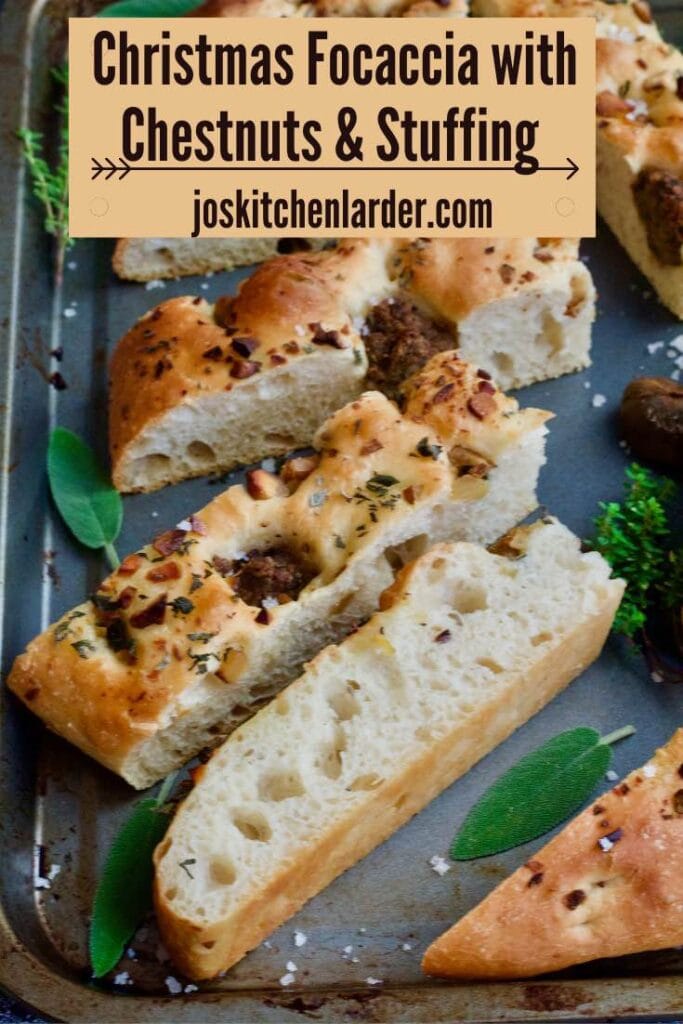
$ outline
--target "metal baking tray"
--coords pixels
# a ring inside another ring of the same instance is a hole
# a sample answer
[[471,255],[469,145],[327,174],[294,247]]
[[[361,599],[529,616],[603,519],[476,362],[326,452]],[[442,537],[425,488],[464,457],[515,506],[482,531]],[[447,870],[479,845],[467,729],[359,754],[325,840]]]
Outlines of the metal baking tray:
[[[552,734],[576,724],[590,724],[606,732],[632,721],[638,733],[616,749],[615,767],[621,773],[640,763],[682,723],[683,688],[653,682],[640,656],[612,639],[600,660],[561,696],[382,846],[328,888],[225,977],[194,992],[171,996],[167,980],[178,976],[158,948],[152,923],[146,924],[137,959],[125,963],[134,985],[92,984],[87,967],[87,926],[92,895],[112,834],[136,797],[121,781],[46,731],[1,687],[0,750],[0,985],[46,1018],[73,1021],[472,1021],[679,1020],[683,1009],[683,956],[672,952],[602,962],[540,980],[503,984],[448,985],[423,978],[419,959],[428,942],[482,898],[541,843],[475,863],[455,865],[441,878],[428,865],[433,854],[446,855],[451,837],[474,800],[499,773]],[[20,121],[50,131],[48,66],[60,56],[66,15],[90,12],[77,2],[15,0],[5,3],[0,28],[0,86],[2,127],[0,212],[4,239],[0,261],[3,310],[0,373],[3,466],[0,478],[0,575],[4,585],[1,612],[3,672],[29,639],[94,588],[106,568],[100,558],[76,546],[49,501],[43,458],[50,429],[58,422],[79,432],[106,458],[106,364],[110,347],[134,319],[156,301],[187,292],[214,296],[233,288],[242,273],[169,283],[157,290],[119,282],[111,275],[109,243],[80,241],[68,255],[63,287],[54,289],[47,242],[19,158],[14,132]],[[554,410],[540,500],[581,536],[588,535],[599,499],[619,497],[627,457],[618,444],[614,414],[625,382],[643,372],[670,374],[674,368],[665,344],[652,354],[647,346],[679,336],[683,329],[658,303],[604,227],[597,241],[586,242],[583,250],[601,295],[590,370],[529,388],[519,399]],[[131,550],[209,500],[224,483],[198,480],[150,495],[126,498],[120,552]],[[683,9],[665,9],[660,19],[671,39],[683,36]],[[296,985],[284,990],[278,982],[291,958],[298,964]],[[57,368],[69,387],[58,392],[47,381]],[[49,888],[36,888],[36,878],[60,867]],[[306,933],[307,945],[295,948],[294,928]]]

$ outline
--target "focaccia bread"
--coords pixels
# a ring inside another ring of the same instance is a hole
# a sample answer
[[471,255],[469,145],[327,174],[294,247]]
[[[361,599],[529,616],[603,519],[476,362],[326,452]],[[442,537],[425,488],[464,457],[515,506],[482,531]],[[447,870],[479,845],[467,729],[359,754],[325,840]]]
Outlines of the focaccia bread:
[[112,261],[114,271],[121,279],[133,281],[147,281],[169,279],[187,276],[212,274],[258,263],[280,253],[315,250],[323,247],[328,243],[321,239],[280,239],[272,237],[248,238],[139,238],[119,239],[115,246]]
[[683,732],[680,728],[651,761],[599,798],[538,853],[493,891],[491,895],[428,948],[424,960],[425,971],[445,977],[492,980],[533,976],[596,959],[683,945]]
[[[324,239],[232,238],[200,238],[120,239],[116,245],[113,258],[113,269],[118,276],[126,280],[144,281],[215,272],[252,264],[271,257],[277,253],[319,248],[326,243]],[[331,16],[402,17],[406,16],[461,17],[468,13],[468,0],[209,0],[188,14],[194,17],[290,17]]]
[[472,544],[439,545],[405,569],[382,599],[381,610],[341,645],[324,650],[292,685],[231,736],[198,773],[195,788],[181,806],[156,853],[155,902],[163,940],[177,966],[191,978],[209,978],[233,965],[326,885],[380,843],[550,700],[598,656],[623,592],[622,581],[609,580],[610,568],[597,553],[581,554],[579,540],[554,520],[515,532],[495,555]]
[[231,487],[200,511],[127,558],[91,597],[34,640],[15,662],[7,684],[52,729],[142,789],[217,741],[296,675],[304,661],[371,612],[396,567],[431,542],[454,538],[488,542],[536,507],[535,485],[543,457],[546,412],[522,409],[493,386],[485,374],[447,354],[437,357],[407,390],[404,415],[383,395],[370,391],[338,412],[323,426],[316,439],[317,455],[287,461],[278,477],[261,469],[250,472],[245,485]]
[[381,240],[347,242],[325,252],[280,256],[262,265],[244,282],[235,297],[220,298],[214,307],[199,298],[175,298],[161,304],[140,320],[118,344],[111,363],[110,446],[114,482],[120,491],[146,491],[193,476],[220,471],[309,445],[316,429],[333,411],[369,387],[401,399],[402,383],[434,354],[458,348],[462,357],[491,374],[504,390],[587,366],[595,298],[592,282],[573,241],[521,240],[502,242],[484,239],[401,242]]
[[597,186],[598,210],[630,256],[653,285],[661,299],[679,318],[683,318],[683,58],[678,50],[662,41],[647,0],[608,3],[597,0],[475,0],[474,13],[489,16],[592,16],[597,18]]
[[631,257],[655,288],[663,303],[679,317],[683,319],[683,54],[664,43],[644,38],[633,40],[602,38],[597,45],[598,98],[598,199],[600,212]]

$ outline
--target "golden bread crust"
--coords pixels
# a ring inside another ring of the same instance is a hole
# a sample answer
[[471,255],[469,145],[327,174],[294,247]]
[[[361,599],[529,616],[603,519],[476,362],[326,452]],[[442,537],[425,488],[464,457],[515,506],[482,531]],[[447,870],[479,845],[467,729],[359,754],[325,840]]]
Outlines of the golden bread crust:
[[205,395],[228,393],[254,384],[254,380],[289,373],[292,365],[302,360],[327,360],[331,377],[343,366],[356,377],[360,394],[366,362],[362,320],[370,309],[387,297],[404,297],[454,328],[476,309],[505,298],[536,292],[571,270],[577,259],[577,243],[572,240],[529,239],[508,241],[441,239],[416,241],[358,240],[341,242],[337,247],[319,252],[282,255],[265,262],[243,282],[236,297],[219,299],[214,308],[198,296],[169,299],[148,313],[119,341],[111,361],[109,413],[111,458],[115,485],[125,490],[128,459],[142,433],[149,435],[166,414]]
[[596,800],[557,836],[426,951],[423,966],[427,973],[453,978],[500,979],[533,976],[595,959],[677,946],[683,942],[683,730],[679,730],[645,767],[634,771],[621,783]]
[[[370,391],[329,418],[314,441],[321,456],[301,473],[284,473],[281,481],[260,469],[247,478],[247,486],[232,486],[194,516],[129,558],[100,586],[95,600],[79,606],[34,640],[15,662],[7,684],[47,725],[114,770],[119,770],[130,753],[178,712],[178,704],[210,672],[227,685],[239,680],[270,625],[280,626],[310,591],[326,585],[358,560],[391,520],[414,514],[414,508],[442,493],[445,501],[475,499],[486,491],[486,481],[462,471],[461,460],[449,460],[450,449],[485,447],[484,461],[526,432],[537,429],[549,414],[531,410],[519,412],[516,404],[452,355],[434,360],[420,377],[410,401],[420,415],[403,414],[383,395]],[[287,544],[315,569],[315,576],[296,601],[277,605],[266,612],[239,599],[224,564],[252,550]],[[444,374],[458,386],[444,393]]]

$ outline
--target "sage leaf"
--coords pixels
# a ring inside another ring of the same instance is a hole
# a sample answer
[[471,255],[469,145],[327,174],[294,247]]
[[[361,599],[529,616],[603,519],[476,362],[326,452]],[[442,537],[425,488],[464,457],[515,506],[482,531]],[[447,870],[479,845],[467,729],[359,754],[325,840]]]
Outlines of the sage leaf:
[[567,818],[586,801],[611,764],[612,756],[611,744],[634,733],[633,727],[628,726],[602,738],[593,728],[579,727],[561,733],[524,757],[492,785],[469,812],[451,847],[451,855],[454,860],[469,860],[503,852],[543,835]]
[[129,17],[134,18],[157,17],[178,17],[186,14],[198,6],[199,0],[117,0],[115,2],[108,4],[97,12],[97,17]]
[[164,835],[170,820],[170,812],[163,807],[175,778],[175,774],[164,782],[158,796],[146,798],[138,802],[118,833],[109,851],[102,876],[97,887],[89,936],[89,952],[94,978],[100,978],[114,968],[120,959],[126,945],[152,905],[153,851]]
[[109,481],[91,449],[75,434],[61,426],[52,431],[48,447],[47,468],[52,496],[65,523],[80,542],[91,549],[104,548],[112,567],[118,566],[118,558],[112,546],[121,528],[123,512],[121,497]]

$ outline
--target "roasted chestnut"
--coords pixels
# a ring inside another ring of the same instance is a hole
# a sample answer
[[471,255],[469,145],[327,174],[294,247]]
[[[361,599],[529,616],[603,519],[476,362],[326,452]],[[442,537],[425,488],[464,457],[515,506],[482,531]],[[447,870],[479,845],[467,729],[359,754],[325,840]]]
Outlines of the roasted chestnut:
[[626,388],[621,401],[619,418],[621,435],[631,448],[636,456],[644,460],[679,469],[683,468],[683,386],[670,378],[662,377],[640,377],[630,382]]

